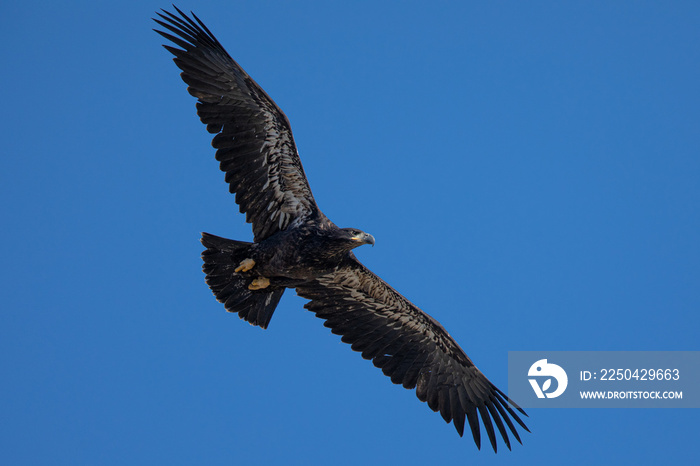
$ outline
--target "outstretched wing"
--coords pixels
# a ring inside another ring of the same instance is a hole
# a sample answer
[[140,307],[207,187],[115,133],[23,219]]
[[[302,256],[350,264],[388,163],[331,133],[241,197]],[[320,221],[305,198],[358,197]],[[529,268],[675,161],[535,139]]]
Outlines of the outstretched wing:
[[181,48],[164,45],[175,57],[174,62],[182,70],[181,77],[188,85],[188,92],[198,99],[197,113],[209,132],[216,135],[212,141],[221,170],[226,173],[226,180],[248,222],[252,223],[255,240],[260,241],[285,228],[294,220],[312,215],[318,209],[314,200],[299,158],[288,119],[281,110],[251,77],[236,63],[202,22],[193,13],[191,18],[176,8],[180,17],[166,11],[157,14],[164,20],[153,19],[160,25],[172,33],[156,30],[160,34]]
[[439,411],[446,422],[452,421],[461,437],[464,431],[465,417],[471,428],[475,443],[480,448],[479,415],[495,452],[497,447],[494,422],[508,448],[510,444],[506,426],[520,443],[520,438],[511,418],[528,430],[511,405],[523,414],[526,413],[488,380],[476,367],[445,329],[434,319],[423,312],[360,263],[351,255],[343,266],[311,283],[297,288],[298,295],[311,300],[305,307],[327,322],[323,324],[336,334],[342,335],[342,341],[351,344],[352,349],[361,353],[363,358],[369,359],[397,384],[401,384],[408,389],[416,388],[416,394],[421,401],[426,401],[432,410]]

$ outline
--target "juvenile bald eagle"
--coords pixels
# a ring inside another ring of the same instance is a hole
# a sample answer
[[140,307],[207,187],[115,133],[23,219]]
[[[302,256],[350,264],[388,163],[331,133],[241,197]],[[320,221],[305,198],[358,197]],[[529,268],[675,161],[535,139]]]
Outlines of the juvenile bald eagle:
[[155,21],[169,32],[155,30],[177,46],[163,45],[171,52],[191,95],[198,99],[197,112],[209,133],[215,134],[212,144],[229,188],[253,229],[254,243],[235,241],[204,233],[201,241],[206,248],[202,255],[207,284],[226,309],[252,324],[266,329],[285,288],[295,288],[298,295],[311,300],[304,306],[325,321],[324,325],[377,367],[395,383],[416,391],[417,397],[454,426],[462,437],[466,418],[476,444],[480,449],[480,417],[494,451],[498,448],[493,423],[510,450],[509,430],[519,443],[520,437],[511,419],[528,429],[513,408],[526,414],[479,371],[462,349],[437,321],[419,309],[360,263],[351,251],[359,245],[375,243],[372,236],[355,228],[339,228],[320,211],[313,197],[299,158],[287,117],[273,101],[231,57],[208,29],[193,13],[191,18],[176,8],[179,16],[164,10]]

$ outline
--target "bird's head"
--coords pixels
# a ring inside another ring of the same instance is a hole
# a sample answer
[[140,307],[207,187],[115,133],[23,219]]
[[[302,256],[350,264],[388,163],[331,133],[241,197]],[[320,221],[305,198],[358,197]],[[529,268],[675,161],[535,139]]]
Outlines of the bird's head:
[[373,246],[375,244],[375,240],[373,236],[358,229],[352,228],[344,228],[339,231],[341,239],[347,242],[350,249],[353,249],[357,247],[365,244],[369,244]]

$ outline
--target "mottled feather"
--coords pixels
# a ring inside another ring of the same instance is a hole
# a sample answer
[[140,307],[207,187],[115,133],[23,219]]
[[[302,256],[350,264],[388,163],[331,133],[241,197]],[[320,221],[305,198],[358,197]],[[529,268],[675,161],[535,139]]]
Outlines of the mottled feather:
[[461,437],[466,418],[469,422],[475,442],[480,448],[480,429],[478,420],[480,416],[493,449],[498,449],[492,419],[509,450],[510,440],[504,423],[519,443],[521,439],[510,417],[526,430],[527,428],[515,410],[525,413],[491,383],[476,367],[455,341],[437,321],[422,311],[350,255],[347,260],[335,271],[296,288],[299,295],[310,300],[305,307],[323,319],[332,332],[342,336],[342,341],[350,344],[353,350],[361,352],[364,359],[370,359],[395,383],[410,389],[415,388],[420,401],[427,401],[430,408],[440,413],[446,422],[453,422]]
[[230,189],[246,218],[252,225],[255,241],[260,241],[287,227],[293,220],[312,216],[318,210],[300,161],[287,117],[268,95],[231,57],[201,21],[192,13],[193,20],[179,10],[181,18],[164,10],[155,21],[170,32],[155,31],[181,48],[163,46],[175,56],[174,61],[182,71],[181,77],[188,85],[188,92],[198,99],[197,113],[209,132],[216,134],[211,144],[217,149],[216,156]]

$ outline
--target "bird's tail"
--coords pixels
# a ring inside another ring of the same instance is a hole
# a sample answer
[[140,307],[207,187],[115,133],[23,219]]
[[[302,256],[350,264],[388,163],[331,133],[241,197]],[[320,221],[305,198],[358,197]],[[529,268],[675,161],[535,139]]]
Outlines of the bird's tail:
[[285,289],[284,287],[275,287],[269,286],[262,289],[250,290],[249,285],[257,276],[250,271],[236,271],[244,260],[251,258],[250,249],[253,243],[230,240],[203,232],[201,242],[206,248],[201,255],[204,262],[203,270],[206,275],[206,281],[218,301],[224,304],[227,311],[234,313],[238,313],[240,317],[253,325],[259,326],[263,329],[267,328],[274,311]]

